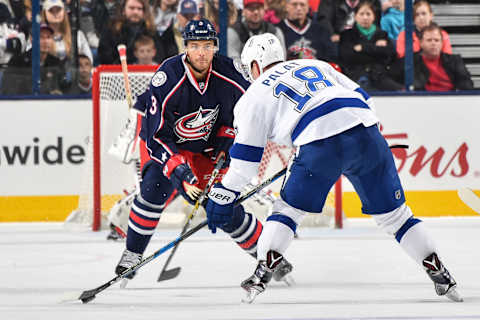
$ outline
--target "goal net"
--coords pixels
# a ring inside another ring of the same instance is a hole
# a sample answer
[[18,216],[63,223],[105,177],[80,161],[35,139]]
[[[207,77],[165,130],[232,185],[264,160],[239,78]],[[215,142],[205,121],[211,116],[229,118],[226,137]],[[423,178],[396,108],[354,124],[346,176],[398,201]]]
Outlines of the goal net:
[[[95,230],[108,227],[107,216],[114,204],[128,193],[135,189],[135,176],[137,172],[134,163],[126,164],[109,154],[108,150],[124,126],[129,113],[126,97],[123,77],[120,65],[108,65],[95,68],[93,75],[92,100],[93,104],[92,113],[92,129],[88,144],[85,166],[78,206],[67,218],[66,223],[69,227],[80,228],[91,228]],[[322,215],[308,215],[302,226],[334,226],[341,227],[342,220],[341,199],[341,185],[339,180],[329,195]],[[271,176],[286,166],[295,150],[269,143],[266,148],[261,162],[258,176],[252,182],[251,186]],[[264,218],[270,214],[271,202],[279,195],[282,179],[280,179],[244,203],[247,211],[256,214],[260,218]],[[160,219],[159,228],[177,227],[182,226],[187,216],[191,213],[192,207],[179,196],[175,201],[168,206]],[[128,76],[132,93],[134,99],[146,89],[152,76],[156,70],[156,66],[148,66],[130,65]],[[197,219],[204,218],[204,213],[201,209],[197,215]]]

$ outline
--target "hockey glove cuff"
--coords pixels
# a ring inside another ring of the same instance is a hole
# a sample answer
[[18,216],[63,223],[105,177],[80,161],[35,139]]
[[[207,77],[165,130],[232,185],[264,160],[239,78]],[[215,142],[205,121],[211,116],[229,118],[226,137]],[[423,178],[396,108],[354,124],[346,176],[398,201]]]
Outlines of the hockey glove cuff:
[[[190,204],[194,205],[200,194],[202,190],[195,186],[198,181],[197,177],[193,173],[190,167],[186,162],[183,156],[179,155],[175,155],[168,161],[164,168],[164,173],[170,180],[173,186]],[[173,164],[173,170],[168,168],[169,164],[171,167]],[[173,159],[177,163],[170,162]],[[173,158],[178,157],[175,159]]]
[[208,222],[208,228],[213,232],[211,233],[216,233],[216,228],[219,227],[220,228],[226,224],[229,223],[233,216],[234,212],[234,208],[235,200],[239,197],[240,193],[226,188],[220,183],[216,183],[209,193],[208,197],[208,201],[206,205],[206,209]]

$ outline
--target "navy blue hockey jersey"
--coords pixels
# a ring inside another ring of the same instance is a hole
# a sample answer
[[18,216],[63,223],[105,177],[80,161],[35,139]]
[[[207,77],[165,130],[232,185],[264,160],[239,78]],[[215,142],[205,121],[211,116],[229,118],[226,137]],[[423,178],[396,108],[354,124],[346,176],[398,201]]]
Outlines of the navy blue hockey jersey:
[[164,165],[173,154],[178,153],[179,149],[186,150],[197,153],[204,152],[214,149],[220,137],[234,137],[233,130],[233,108],[238,100],[246,90],[250,83],[244,78],[231,59],[223,56],[215,55],[212,65],[204,82],[198,83],[185,62],[185,54],[181,54],[164,61],[152,78],[147,95],[150,97],[142,126],[141,138],[145,140],[152,159]]

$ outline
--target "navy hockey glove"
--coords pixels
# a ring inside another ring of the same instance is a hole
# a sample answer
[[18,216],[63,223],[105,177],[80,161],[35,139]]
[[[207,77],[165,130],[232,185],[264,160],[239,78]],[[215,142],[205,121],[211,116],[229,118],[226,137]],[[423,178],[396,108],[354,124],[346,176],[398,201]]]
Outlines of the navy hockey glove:
[[197,177],[193,173],[190,167],[183,156],[179,154],[173,156],[169,159],[164,167],[163,171],[164,175],[168,177],[173,186],[190,204],[194,205],[200,194],[202,190],[195,186],[198,181]]
[[234,208],[235,200],[239,197],[240,193],[226,188],[220,183],[216,183],[208,194],[208,200],[206,205],[206,209],[208,222],[208,228],[213,232],[211,233],[216,233],[216,228],[221,227],[230,222],[233,216],[234,212]]

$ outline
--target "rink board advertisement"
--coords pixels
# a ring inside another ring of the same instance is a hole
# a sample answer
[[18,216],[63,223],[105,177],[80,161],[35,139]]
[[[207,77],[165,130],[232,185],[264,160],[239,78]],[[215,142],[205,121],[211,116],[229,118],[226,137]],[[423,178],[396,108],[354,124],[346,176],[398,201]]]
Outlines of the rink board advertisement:
[[[79,194],[90,189],[88,177],[90,162],[88,151],[92,120],[91,100],[0,100],[1,139],[0,144],[0,221],[62,221],[77,206]],[[476,190],[480,189],[480,143],[478,139],[478,120],[480,116],[480,96],[466,95],[448,96],[404,96],[374,97],[377,112],[381,121],[381,129],[389,144],[408,144],[410,149],[393,150],[394,156],[406,194],[407,202],[418,216],[475,215],[475,213],[463,204],[456,195],[456,188],[469,187]],[[119,195],[132,176],[131,169],[103,152],[102,157],[102,191],[107,194]],[[102,110],[102,119],[109,118],[108,134],[102,137],[102,146],[108,146],[119,132],[126,118],[127,110],[123,104],[110,110]],[[350,184],[344,178],[344,212],[351,217],[361,216],[361,205]],[[107,128],[102,120],[103,129]]]

